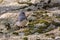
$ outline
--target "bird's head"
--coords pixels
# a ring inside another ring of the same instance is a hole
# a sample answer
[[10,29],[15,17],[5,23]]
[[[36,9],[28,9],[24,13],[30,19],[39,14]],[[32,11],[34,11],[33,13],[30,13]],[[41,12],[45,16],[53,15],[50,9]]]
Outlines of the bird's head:
[[23,12],[20,12],[19,16],[25,15],[25,12],[21,11]]

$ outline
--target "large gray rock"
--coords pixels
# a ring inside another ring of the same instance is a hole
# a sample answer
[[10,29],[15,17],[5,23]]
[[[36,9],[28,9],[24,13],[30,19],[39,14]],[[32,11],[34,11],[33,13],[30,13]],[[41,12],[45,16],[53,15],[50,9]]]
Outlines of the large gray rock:
[[52,3],[60,3],[60,0],[51,0]]
[[[26,2],[37,3],[42,1],[47,3],[49,0],[2,0],[4,1],[0,1],[4,3],[9,3],[20,2],[21,3],[22,2]],[[60,0],[51,0],[51,3],[60,3]]]
[[[1,26],[0,31],[4,32],[8,32],[7,27],[9,26],[7,26],[9,22],[9,25],[12,29],[14,25],[17,19],[18,15],[17,13],[4,13],[6,14],[2,14],[0,17],[0,28]],[[12,15],[13,15],[13,16],[12,17]],[[10,29],[10,28],[9,27],[9,29]],[[12,31],[13,31],[14,30],[12,30]]]

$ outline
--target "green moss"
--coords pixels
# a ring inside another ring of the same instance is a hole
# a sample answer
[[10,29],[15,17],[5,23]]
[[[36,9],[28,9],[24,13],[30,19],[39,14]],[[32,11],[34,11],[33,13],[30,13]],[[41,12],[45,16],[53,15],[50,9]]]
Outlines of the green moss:
[[56,26],[60,26],[60,23],[52,21],[52,24]]
[[35,40],[39,40],[41,39],[37,39]]
[[45,33],[46,32],[45,29],[47,29],[47,26],[42,26],[38,28],[37,32],[40,33]]
[[46,32],[45,29],[47,29],[50,24],[51,23],[49,23],[45,20],[41,19],[43,20],[38,20],[38,23],[43,23],[47,26],[40,26],[37,31],[38,33],[42,33]]
[[16,32],[13,32],[14,35],[20,35]]
[[39,33],[43,33],[43,29],[40,29],[36,31]]
[[34,27],[35,22],[34,24],[35,21],[32,21],[30,22],[29,22],[28,26],[30,27]]
[[60,28],[59,26],[59,30],[60,32]]
[[49,21],[47,21],[43,19],[39,19],[39,21],[38,19],[36,23],[43,23],[47,25],[51,24],[47,22]]
[[41,23],[46,23],[48,22],[43,19],[39,19],[38,22]]
[[28,38],[26,37],[24,37],[23,40],[28,40]]
[[36,24],[41,23],[39,24],[43,23],[47,25],[48,26],[51,24],[47,21],[43,19],[38,19],[35,21],[28,22],[30,23],[28,25],[32,27]]
[[49,33],[51,34],[44,34],[48,37],[52,37],[51,38],[55,39],[54,33]]
[[22,32],[29,32],[29,29],[27,29]]
[[30,25],[28,30],[24,30],[24,32],[26,36],[29,35],[34,34],[34,26],[32,26]]
[[42,15],[43,14],[42,10],[40,13],[40,11],[37,11],[33,12],[34,14],[38,16],[38,15]]
[[25,36],[30,35],[32,30],[34,29],[32,28],[27,29],[29,30],[24,30]]
[[38,19],[35,21],[30,22],[30,24],[34,24],[41,23],[48,23],[46,20],[42,19]]
[[30,32],[25,32],[25,36],[26,36],[30,35]]
[[25,33],[25,36],[31,35],[32,34],[31,30],[27,32],[23,32]]

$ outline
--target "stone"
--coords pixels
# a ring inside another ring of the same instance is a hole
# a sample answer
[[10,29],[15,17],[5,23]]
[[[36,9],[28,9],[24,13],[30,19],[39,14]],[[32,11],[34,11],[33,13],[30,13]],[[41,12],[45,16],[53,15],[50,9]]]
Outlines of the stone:
[[27,19],[30,20],[36,20],[38,18],[31,16]]
[[51,3],[60,3],[60,0],[51,0]]
[[22,3],[23,2],[29,2],[31,0],[18,0],[18,2]]
[[46,26],[43,22],[42,24],[39,23],[35,25],[35,27]]
[[54,38],[56,39],[54,40],[60,40],[60,37],[58,36]]
[[42,0],[31,0],[31,3],[38,3]]

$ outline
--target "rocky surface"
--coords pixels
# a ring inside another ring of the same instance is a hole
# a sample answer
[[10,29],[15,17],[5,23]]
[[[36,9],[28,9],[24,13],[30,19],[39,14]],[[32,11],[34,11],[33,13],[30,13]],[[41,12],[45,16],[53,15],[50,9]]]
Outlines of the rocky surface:
[[[60,0],[0,0],[0,33],[1,37],[0,35],[0,40],[28,40],[26,39],[31,40],[39,40],[39,39],[43,40],[47,39],[48,40],[58,40],[59,39],[60,40]],[[19,16],[19,14],[22,9],[26,14],[25,14],[27,17],[28,22],[27,20],[27,24],[28,23],[26,26],[19,29],[15,24],[16,23]]]

